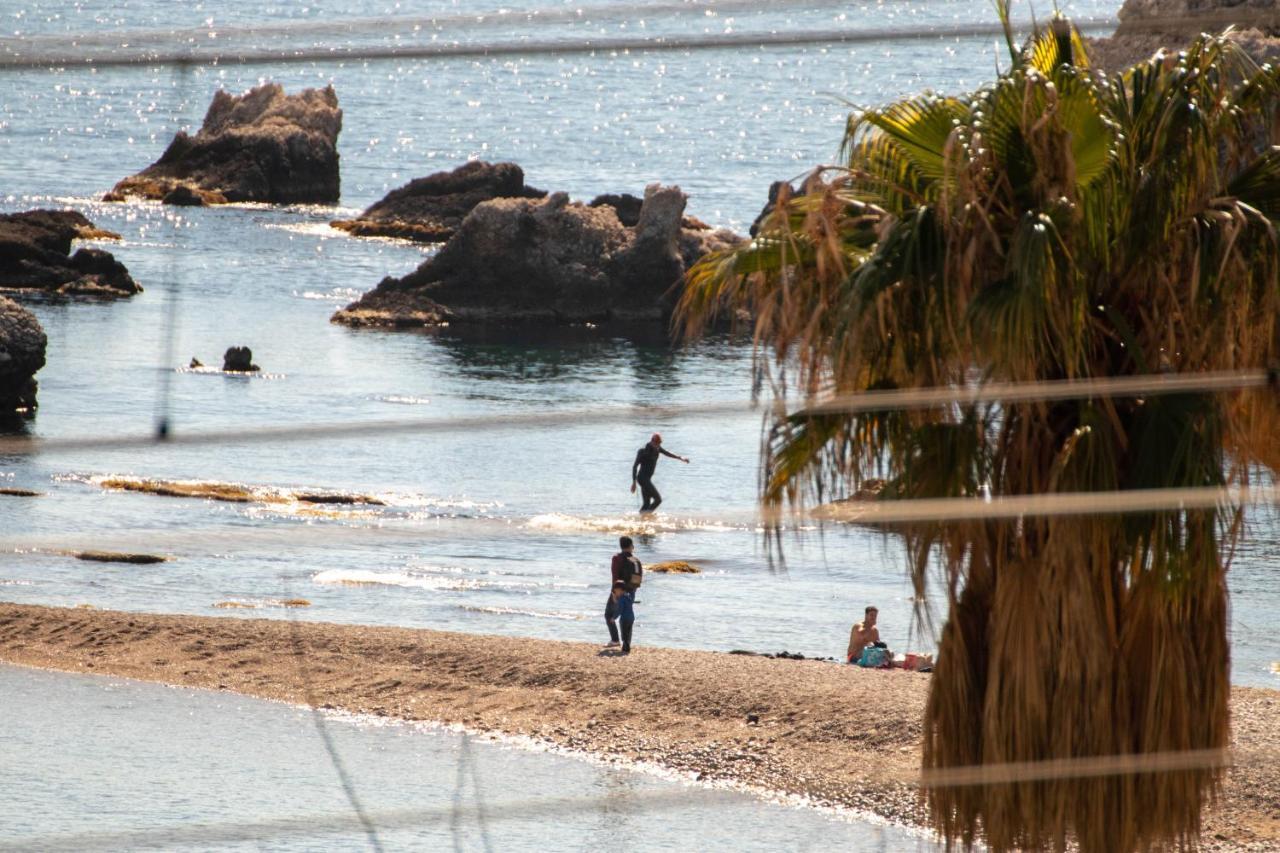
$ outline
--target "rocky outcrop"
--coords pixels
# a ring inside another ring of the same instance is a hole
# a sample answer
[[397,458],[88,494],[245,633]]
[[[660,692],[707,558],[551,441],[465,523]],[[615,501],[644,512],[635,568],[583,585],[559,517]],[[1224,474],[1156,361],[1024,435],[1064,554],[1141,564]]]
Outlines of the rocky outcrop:
[[[637,220],[631,228],[621,223],[612,205],[591,206],[570,202],[566,193],[556,193],[542,200],[506,198],[481,203],[467,216],[459,230],[438,253],[405,278],[386,278],[372,291],[334,315],[333,321],[355,326],[418,326],[451,323],[582,323],[660,321],[667,318],[687,264],[684,249],[683,214],[687,198],[678,187],[648,186]],[[697,238],[700,247],[729,244],[733,234],[708,230]]]
[[224,353],[223,371],[230,372],[260,372],[259,366],[253,363],[253,356],[250,348],[241,346],[231,346]]
[[1095,67],[1115,72],[1147,59],[1160,49],[1175,50],[1183,48],[1202,32],[1218,33],[1229,27],[1236,28],[1226,36],[1238,44],[1258,63],[1280,60],[1280,7],[1275,0],[1126,0],[1117,14],[1119,23],[1114,37],[1087,39],[1090,61]]
[[281,85],[269,82],[237,97],[220,90],[215,95],[199,132],[193,137],[180,131],[158,161],[141,172],[118,182],[104,200],[120,201],[132,196],[186,205],[237,202],[296,203],[335,203],[339,197],[339,160],[336,144],[343,116],[332,86],[286,95]]
[[498,198],[544,198],[547,192],[525,186],[523,169],[513,163],[493,163],[472,161],[451,171],[442,171],[414,180],[390,193],[354,219],[332,221],[331,226],[357,236],[391,237],[424,242],[445,242],[457,231],[465,217],[480,203]]
[[70,255],[73,239],[118,239],[119,235],[98,228],[81,214],[72,211],[34,210],[20,213],[0,215],[0,289],[34,291],[63,296],[74,295],[116,298],[133,295],[142,289],[131,277],[125,267],[108,252],[100,249],[82,248]]
[[35,316],[12,300],[0,296],[0,417],[33,412],[36,407],[37,382],[33,376],[44,366],[47,341],[45,333]]

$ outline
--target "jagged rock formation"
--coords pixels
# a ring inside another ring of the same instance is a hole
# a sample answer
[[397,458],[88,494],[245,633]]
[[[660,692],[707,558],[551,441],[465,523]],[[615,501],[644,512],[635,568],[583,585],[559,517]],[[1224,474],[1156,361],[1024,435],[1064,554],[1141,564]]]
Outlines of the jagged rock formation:
[[100,249],[82,248],[70,255],[72,240],[77,239],[118,239],[119,235],[98,228],[81,214],[73,211],[35,210],[0,216],[0,289],[34,291],[65,296],[124,297],[140,292],[142,288],[132,279],[127,270],[111,253]]
[[[716,229],[699,219],[687,215],[682,217],[680,232],[676,242],[686,268],[691,267],[705,254],[738,245],[743,239],[728,229]],[[611,207],[624,227],[635,227],[639,222],[644,199],[633,195],[625,194],[603,194],[589,201],[589,207]]]
[[47,337],[35,316],[12,300],[0,296],[0,417],[16,414],[31,414],[36,407],[37,382],[33,375],[44,366]]
[[[637,223],[631,228],[622,224],[611,206],[571,203],[564,192],[541,199],[500,198],[480,204],[465,218],[460,229],[437,254],[404,279],[384,279],[374,290],[335,314],[332,321],[355,326],[418,326],[448,323],[563,323],[659,321],[667,318],[687,264],[681,247],[683,214],[687,198],[678,187],[648,186]],[[708,231],[698,237],[701,246],[728,245],[732,234]]]
[[193,137],[180,131],[158,161],[139,173],[120,181],[104,199],[112,202],[137,197],[187,205],[235,202],[301,203],[335,203],[339,197],[339,161],[336,144],[343,116],[332,86],[286,95],[279,84],[267,83],[237,97],[220,90],[216,92],[199,132]]
[[457,231],[466,215],[480,203],[497,198],[544,198],[547,192],[525,186],[523,169],[513,163],[491,163],[473,160],[451,171],[442,171],[417,179],[395,190],[351,220],[331,221],[331,226],[357,236],[393,237],[421,242],[445,242]]

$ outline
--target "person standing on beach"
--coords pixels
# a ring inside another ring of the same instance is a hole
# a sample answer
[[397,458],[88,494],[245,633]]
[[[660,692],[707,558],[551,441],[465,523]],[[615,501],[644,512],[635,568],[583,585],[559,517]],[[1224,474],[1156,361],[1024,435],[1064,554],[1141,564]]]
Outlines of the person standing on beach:
[[864,612],[864,620],[854,624],[851,630],[846,659],[847,663],[856,663],[865,647],[881,644],[877,626],[878,608],[869,605]]
[[620,552],[613,556],[611,564],[611,590],[606,604],[605,617],[611,639],[608,646],[619,646],[619,634],[616,622],[618,614],[616,597],[612,588],[621,582],[631,595],[631,602],[634,603],[634,594],[643,572],[642,565],[633,552],[634,546],[633,540],[627,536],[620,536],[619,541]]
[[612,596],[615,601],[621,629],[622,642],[621,653],[625,655],[629,654],[635,618],[633,607],[633,595],[624,581],[616,581],[612,590]]
[[670,452],[661,447],[663,437],[658,433],[654,433],[648,443],[638,450],[633,464],[631,494],[635,493],[638,484],[642,490],[643,504],[639,512],[644,513],[654,512],[662,501],[662,497],[651,481],[661,454],[688,464],[689,459]]

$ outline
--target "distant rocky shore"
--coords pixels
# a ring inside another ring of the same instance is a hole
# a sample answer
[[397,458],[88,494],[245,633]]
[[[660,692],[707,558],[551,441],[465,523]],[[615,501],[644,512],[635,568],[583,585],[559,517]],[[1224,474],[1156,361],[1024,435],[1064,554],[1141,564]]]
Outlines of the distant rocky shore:
[[1274,62],[1280,55],[1280,11],[1275,0],[1126,0],[1117,14],[1120,23],[1112,37],[1087,39],[1087,47],[1091,61],[1096,67],[1115,72],[1149,58],[1161,48],[1175,51],[1183,48],[1202,32],[1219,32],[1230,26],[1236,28],[1227,36],[1242,47],[1257,62]]

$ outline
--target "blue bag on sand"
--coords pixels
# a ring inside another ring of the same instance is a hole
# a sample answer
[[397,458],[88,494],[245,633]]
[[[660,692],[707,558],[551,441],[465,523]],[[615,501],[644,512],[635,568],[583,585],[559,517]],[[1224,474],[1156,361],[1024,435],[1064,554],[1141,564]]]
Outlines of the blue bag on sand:
[[858,665],[865,667],[882,667],[888,664],[888,649],[869,646],[862,650],[861,655],[857,662]]

